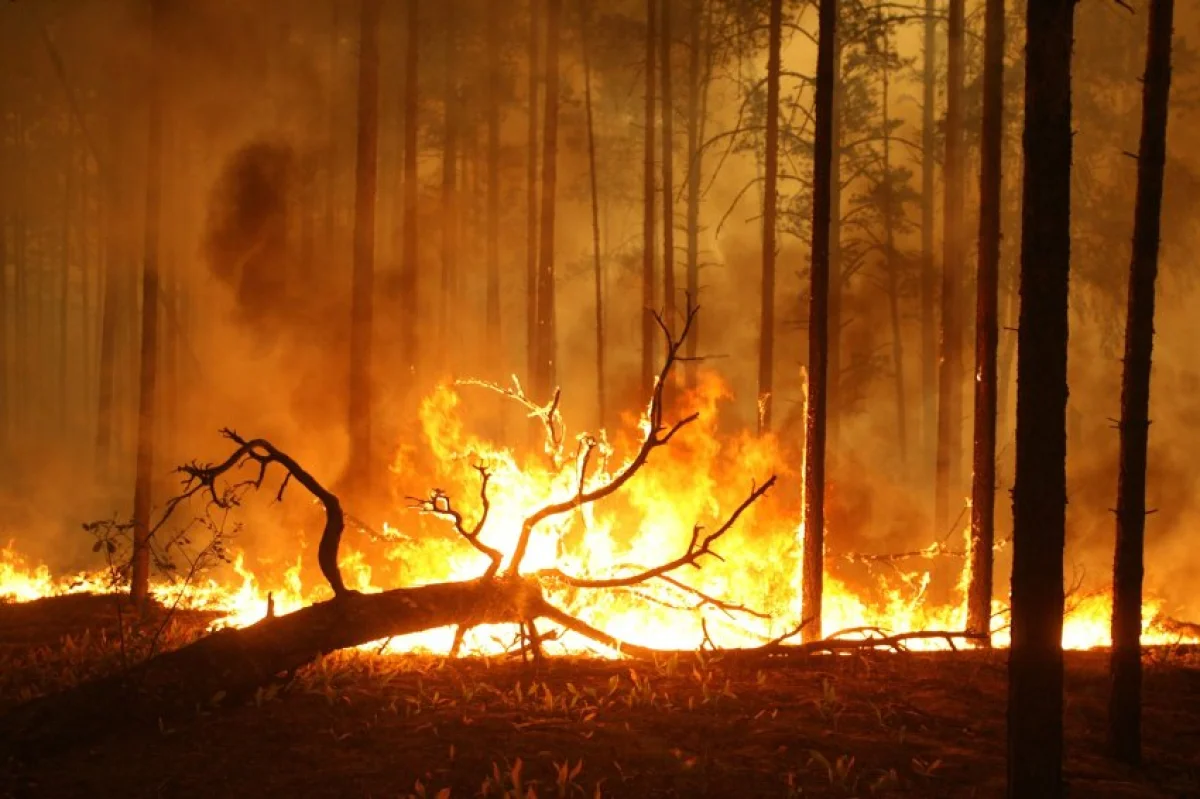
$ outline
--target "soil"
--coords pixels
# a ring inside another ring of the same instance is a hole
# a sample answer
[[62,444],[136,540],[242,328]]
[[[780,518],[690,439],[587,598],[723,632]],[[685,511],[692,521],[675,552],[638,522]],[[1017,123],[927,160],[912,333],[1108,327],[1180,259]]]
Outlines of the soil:
[[[355,650],[331,655],[301,671],[287,687],[264,691],[248,706],[204,708],[187,723],[146,730],[31,763],[0,763],[0,795],[19,797],[471,797],[475,796],[736,797],[991,797],[1004,795],[1006,668],[1005,652],[869,653],[778,661],[723,663],[719,654],[688,655],[652,664],[551,657],[534,664],[517,657],[450,661],[428,656],[381,656]],[[1146,766],[1138,770],[1119,766],[1104,757],[1107,652],[1072,652],[1066,655],[1067,776],[1072,797],[1200,797],[1200,656],[1187,648],[1146,651],[1144,730]],[[120,638],[108,597],[65,597],[0,607],[0,712],[34,695],[56,690],[120,666]],[[124,636],[127,656],[160,629],[157,646],[174,646],[200,633],[209,617],[178,613],[164,626],[153,618]]]

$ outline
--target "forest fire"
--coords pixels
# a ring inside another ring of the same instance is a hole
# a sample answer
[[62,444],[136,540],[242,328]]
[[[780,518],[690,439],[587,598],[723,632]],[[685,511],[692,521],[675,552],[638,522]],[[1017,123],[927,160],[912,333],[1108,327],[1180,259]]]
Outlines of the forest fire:
[[[780,441],[773,435],[720,436],[715,423],[728,390],[714,372],[702,372],[698,387],[680,396],[676,413],[697,420],[607,502],[583,504],[574,512],[550,519],[530,538],[523,573],[544,576],[547,599],[571,615],[632,645],[675,651],[758,647],[791,634],[803,614],[798,573],[803,534],[796,497],[761,495],[720,542],[729,557],[709,557],[684,580],[663,574],[659,580],[586,591],[555,578],[568,574],[579,580],[613,580],[672,560],[685,550],[695,519],[724,519],[744,501],[747,476],[787,471]],[[518,545],[524,521],[537,508],[599,484],[610,484],[621,467],[617,453],[638,443],[580,434],[574,452],[565,445],[567,433],[558,403],[541,409],[528,400],[517,382],[511,389],[465,380],[437,388],[420,406],[423,442],[437,467],[431,478],[443,487],[421,500],[414,500],[364,548],[344,550],[339,563],[349,589],[368,594],[399,586],[472,580],[485,568],[488,559],[459,540],[429,531],[416,533],[411,522],[420,515],[454,520],[458,498],[478,494],[480,475],[487,474],[488,509],[479,542],[510,558]],[[945,554],[945,546],[931,545],[915,556],[916,568],[872,572],[868,583],[827,574],[822,627],[837,637],[861,638],[927,631],[960,631],[965,627],[964,577],[949,601],[929,601],[930,563]],[[283,571],[256,568],[253,555],[234,546],[229,565],[184,580],[160,578],[150,592],[164,606],[216,612],[213,629],[248,627],[270,614],[283,615],[329,598],[330,591],[304,574],[304,554],[295,555]],[[547,445],[539,457],[521,457],[511,449],[471,433],[463,410],[464,397],[483,390],[499,391],[543,416]],[[123,591],[104,570],[55,577],[46,566],[28,562],[12,545],[0,550],[0,602],[22,602],[71,593]],[[1068,597],[1063,634],[1064,649],[1092,649],[1110,644],[1111,595],[1106,591],[1077,591]],[[358,648],[383,655],[419,651],[447,653],[455,646],[456,627],[451,626],[360,644]],[[496,655],[515,646],[514,625],[486,624],[467,630],[457,652]],[[1163,619],[1159,601],[1147,597],[1143,607],[1144,645],[1200,642]],[[565,629],[543,639],[548,652],[616,656],[614,650]],[[992,645],[1008,645],[1007,607],[993,600]],[[904,641],[907,649],[953,648],[952,639],[934,636]],[[411,449],[399,452],[393,471],[410,469]],[[649,414],[637,421],[641,438],[649,435]],[[476,519],[484,511],[477,500],[463,515]],[[579,476],[594,456],[595,471]]]

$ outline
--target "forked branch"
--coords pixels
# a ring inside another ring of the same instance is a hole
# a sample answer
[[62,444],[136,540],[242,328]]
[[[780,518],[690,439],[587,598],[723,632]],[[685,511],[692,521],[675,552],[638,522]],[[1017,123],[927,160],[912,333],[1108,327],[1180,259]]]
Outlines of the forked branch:
[[539,575],[555,578],[575,588],[592,589],[618,588],[639,585],[657,577],[662,577],[677,569],[687,565],[699,568],[698,560],[705,555],[723,559],[712,547],[736,522],[741,515],[776,483],[776,476],[772,476],[763,485],[753,489],[747,497],[717,529],[702,537],[703,527],[698,524],[693,527],[689,543],[684,553],[675,559],[652,568],[648,568],[634,574],[619,577],[592,579],[570,576],[556,569],[539,573]]
[[[323,505],[326,521],[318,549],[318,562],[322,572],[337,597],[351,592],[346,588],[338,566],[338,551],[344,526],[344,515],[339,499],[292,458],[265,439],[245,439],[227,427],[220,433],[238,446],[225,460],[217,464],[203,464],[194,461],[177,469],[184,477],[182,491],[168,502],[161,517],[150,532],[151,537],[160,530],[180,504],[203,492],[207,492],[213,505],[225,509],[236,505],[243,489],[261,489],[269,466],[274,463],[283,467],[286,474],[276,494],[276,500],[280,501],[290,480],[295,479]],[[223,476],[249,462],[257,463],[258,471],[254,478],[234,483],[218,492],[217,481]]]
[[432,490],[428,499],[408,498],[413,501],[412,507],[422,512],[452,521],[455,531],[478,551],[488,557],[491,562],[484,576],[491,579],[498,571],[502,562],[502,552],[482,542],[479,537],[486,523],[491,506],[488,494],[488,487],[491,474],[485,466],[478,464],[474,467],[481,477],[480,492],[481,512],[474,525],[467,529],[464,518],[460,512],[452,506],[450,497],[441,489]]
[[570,499],[548,504],[526,518],[506,572],[511,575],[518,574],[534,529],[543,521],[605,498],[616,492],[644,466],[652,452],[659,447],[666,445],[684,427],[696,420],[700,414],[693,413],[668,426],[663,423],[663,392],[672,368],[678,360],[680,351],[693,325],[699,308],[689,309],[681,335],[675,338],[659,313],[653,316],[663,334],[667,345],[666,357],[655,384],[646,415],[646,432],[637,453],[610,479],[589,490],[579,489]]

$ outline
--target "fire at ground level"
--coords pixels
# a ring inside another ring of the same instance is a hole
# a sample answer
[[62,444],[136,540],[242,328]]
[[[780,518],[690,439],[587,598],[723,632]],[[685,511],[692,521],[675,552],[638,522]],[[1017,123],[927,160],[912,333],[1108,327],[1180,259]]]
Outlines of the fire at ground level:
[[[518,656],[449,660],[425,655],[382,656],[353,649],[329,656],[299,671],[286,687],[266,690],[241,708],[202,709],[198,717],[131,732],[24,765],[3,764],[0,795],[29,796],[448,796],[567,796],[1002,796],[1004,787],[1005,654],[1001,651],[858,653],[846,656],[734,662],[712,652],[638,664],[569,657],[523,662]],[[1200,791],[1200,653],[1192,646],[1147,649],[1144,721],[1147,766],[1135,773],[1103,757],[1108,655],[1102,651],[1066,653],[1066,772],[1074,795],[1094,797],[1194,796]],[[114,670],[120,662],[111,599],[74,596],[0,607],[0,710]],[[188,612],[176,614],[161,641],[169,649],[199,634],[212,620],[211,615]]]

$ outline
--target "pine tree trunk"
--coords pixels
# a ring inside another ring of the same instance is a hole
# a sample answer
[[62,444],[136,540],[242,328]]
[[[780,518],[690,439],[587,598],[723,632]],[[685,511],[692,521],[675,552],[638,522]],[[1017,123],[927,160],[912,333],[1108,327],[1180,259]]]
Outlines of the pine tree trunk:
[[503,349],[501,320],[499,231],[500,223],[500,81],[502,68],[500,54],[500,4],[490,1],[487,5],[487,50],[488,72],[487,131],[486,264],[486,352],[489,370],[496,370],[501,361]]
[[58,413],[57,424],[61,435],[70,436],[68,420],[70,400],[69,370],[70,340],[70,277],[72,256],[71,241],[73,232],[76,170],[73,134],[75,125],[69,122],[63,162],[63,191],[61,241],[58,289],[58,374],[56,382],[57,393],[56,404]]
[[881,27],[885,60],[882,69],[883,193],[885,240],[885,266],[887,275],[889,311],[892,333],[893,377],[896,403],[897,425],[896,429],[898,449],[901,464],[907,464],[908,432],[901,315],[900,305],[899,266],[896,262],[895,239],[893,214],[894,208],[890,150],[891,146],[890,115],[890,67],[886,60],[890,51],[890,38],[881,0],[878,4],[879,23]]
[[595,137],[591,83],[591,74],[589,44],[590,6],[587,0],[581,0],[581,45],[584,74],[584,92],[588,148],[592,230],[594,293],[596,320],[596,363],[598,422],[599,429],[604,429],[607,415],[605,388],[606,389],[604,280],[601,253],[600,215]]
[[[689,11],[689,40],[690,46],[689,65],[687,144],[688,179],[686,234],[686,308],[688,315],[697,307],[699,298],[699,236],[700,214],[700,184],[702,176],[701,130],[701,55],[703,44],[701,34],[701,19],[704,8],[704,0],[691,0]],[[699,329],[694,325],[686,344],[687,361],[684,370],[685,384],[690,390],[696,386],[696,359],[698,352]]]
[[661,114],[662,132],[663,220],[663,282],[664,318],[669,325],[677,325],[674,261],[674,183],[673,177],[674,143],[673,133],[674,101],[672,87],[672,69],[671,60],[672,38],[671,5],[674,0],[663,0],[661,10],[660,41]]
[[377,177],[378,127],[378,83],[379,57],[378,40],[381,0],[361,0],[355,188],[354,253],[351,297],[349,393],[349,421],[351,449],[348,483],[358,497],[368,495],[374,482],[374,460],[372,456],[372,380],[371,376],[373,309],[375,213]]
[[542,205],[537,293],[539,348],[540,361],[536,385],[539,397],[549,397],[557,379],[556,368],[555,267],[555,215],[556,211],[559,69],[558,56],[562,9],[562,0],[548,0],[546,23],[546,61],[545,68],[546,94],[545,101],[542,166]]
[[841,34],[835,31],[834,38],[832,120],[832,160],[830,166],[830,208],[829,265],[830,277],[828,306],[829,321],[828,325],[829,335],[827,382],[827,404],[828,451],[835,457],[839,449],[841,400],[841,361],[842,295],[845,287],[843,277],[841,249],[842,185],[841,159],[843,152],[843,139],[841,119],[842,94],[840,90],[842,57]]
[[1062,796],[1063,718],[1063,666],[1061,645],[1064,603],[1065,478],[1072,132],[1071,117],[1071,61],[1075,0],[1044,0],[1028,3],[1021,265],[1021,302],[1018,341],[1016,475],[1013,496],[1014,518],[1008,708],[1008,795],[1014,798]]
[[[922,121],[921,192],[921,266],[920,270],[921,334],[921,463],[933,463],[937,444],[937,320],[935,308],[936,288],[936,272],[934,250],[935,207],[934,202],[936,158],[935,130],[936,28],[936,0],[925,0]],[[920,469],[921,476],[928,476],[927,465]]]
[[459,234],[457,179],[459,111],[457,77],[457,48],[456,31],[457,13],[454,0],[444,0],[444,84],[443,88],[444,132],[442,170],[442,198],[441,287],[438,309],[439,344],[441,356],[439,360],[443,367],[447,364],[454,336],[451,332],[453,321],[459,314],[455,302],[458,281],[457,242]]
[[154,434],[156,413],[157,383],[160,224],[162,168],[162,139],[164,91],[162,87],[160,18],[162,13],[162,0],[150,0],[152,65],[148,76],[148,125],[145,222],[143,259],[139,391],[134,498],[134,541],[131,566],[130,595],[135,603],[142,604],[148,596],[150,563],[149,538],[155,446]]
[[775,273],[778,188],[778,132],[781,56],[782,0],[770,0],[768,30],[767,91],[765,113],[765,164],[764,177],[761,293],[758,378],[759,426],[758,431],[761,435],[770,429],[773,403],[773,384],[775,309]]
[[1001,186],[1003,87],[1005,15],[1004,0],[986,0],[980,187],[980,209],[976,325],[976,358],[974,406],[974,462],[972,487],[967,630],[982,635],[990,632],[993,573],[994,517],[996,477],[998,294],[1001,224]]
[[655,369],[653,347],[656,333],[653,315],[654,307],[655,237],[654,233],[655,213],[655,163],[654,159],[656,90],[655,73],[655,60],[658,0],[646,0],[647,22],[645,53],[644,169],[643,258],[641,349],[641,396],[648,396],[652,393]]
[[402,374],[407,385],[416,379],[419,366],[418,340],[419,312],[418,205],[419,191],[417,166],[419,81],[420,3],[416,0],[409,0],[408,5],[404,106],[404,201],[403,246],[400,280],[400,337]]
[[8,232],[9,216],[5,208],[0,208],[0,451],[4,450],[10,441],[12,414],[12,406],[13,366],[10,354],[10,321],[14,318],[10,307],[10,296],[8,284],[8,265],[10,253]]
[[803,640],[810,641],[820,639],[824,564],[824,518],[827,360],[828,346],[829,246],[831,227],[831,174],[834,155],[833,140],[834,72],[837,15],[837,0],[819,0],[819,26],[815,106],[812,249],[810,280],[808,391],[804,471],[804,527],[802,587]]
[[538,123],[540,51],[539,26],[540,0],[530,0],[530,22],[528,46],[529,78],[528,83],[527,162],[526,272],[527,344],[528,370],[529,380],[536,380],[539,372],[541,360],[539,349],[540,343],[538,324],[538,172],[539,146]]
[[942,299],[942,335],[941,358],[938,380],[938,425],[935,492],[935,530],[944,531],[955,521],[953,504],[961,501],[962,395],[962,328],[961,315],[963,256],[963,213],[964,191],[963,168],[963,119],[962,96],[964,61],[965,0],[949,0],[949,19],[945,176]]
[[1141,616],[1150,386],[1156,278],[1157,274],[1170,83],[1174,0],[1151,0],[1146,65],[1143,83],[1142,131],[1138,161],[1138,182],[1130,275],[1122,389],[1116,542],[1114,564],[1109,742],[1114,754],[1122,761],[1136,765],[1141,761]]

